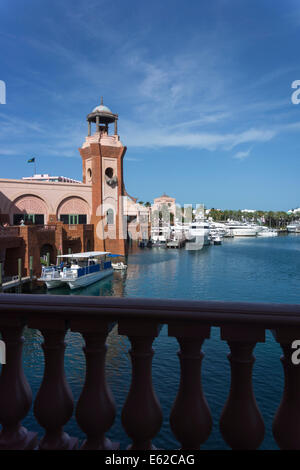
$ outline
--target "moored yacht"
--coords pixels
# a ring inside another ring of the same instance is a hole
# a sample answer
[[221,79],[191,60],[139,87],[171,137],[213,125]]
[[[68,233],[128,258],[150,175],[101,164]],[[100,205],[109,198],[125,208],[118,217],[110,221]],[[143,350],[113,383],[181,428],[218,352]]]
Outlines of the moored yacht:
[[288,225],[287,224],[287,228],[288,232],[296,233],[300,233],[300,223],[293,223]]
[[189,226],[188,230],[186,248],[188,250],[196,250],[200,249],[204,246],[210,244],[209,234],[210,232],[210,227],[208,222],[204,221],[195,221],[197,222],[192,222]]
[[61,275],[60,282],[68,284],[71,289],[75,289],[81,287],[89,285],[102,279],[112,274],[113,273],[113,269],[111,265],[111,261],[106,260],[106,256],[110,254],[110,252],[93,251],[93,252],[78,253],[58,256],[58,258],[68,260],[70,264],[63,267]]
[[273,237],[278,236],[278,232],[275,230],[271,229],[267,227],[263,227],[258,233],[257,235],[260,237]]
[[151,236],[152,246],[166,246],[167,242],[170,238],[170,235],[171,231],[170,226],[153,226],[151,230]]
[[258,232],[258,228],[250,225],[237,222],[228,222],[226,225],[229,232],[232,236],[238,236],[236,237],[247,236],[256,236]]

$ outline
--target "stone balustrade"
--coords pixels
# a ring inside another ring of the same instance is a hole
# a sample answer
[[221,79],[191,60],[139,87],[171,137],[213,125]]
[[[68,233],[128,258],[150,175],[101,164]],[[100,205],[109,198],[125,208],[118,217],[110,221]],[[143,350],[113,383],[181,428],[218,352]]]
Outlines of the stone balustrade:
[[[131,344],[130,354],[132,363],[131,386],[122,411],[122,425],[131,441],[130,450],[149,450],[153,448],[152,442],[162,425],[162,410],[152,383],[153,340],[160,334],[161,325],[167,325],[169,335],[178,339],[181,374],[179,388],[170,416],[170,427],[181,449],[197,450],[208,439],[212,428],[212,416],[203,391],[201,378],[202,344],[209,339],[212,325],[220,328],[221,340],[226,341],[230,349],[231,384],[229,394],[220,417],[220,428],[224,441],[233,449],[256,449],[262,443],[265,431],[263,419],[256,401],[252,385],[253,350],[257,342],[264,342],[266,329],[271,329],[283,352],[282,361],[285,379],[281,402],[274,418],[273,427],[274,438],[280,449],[300,449],[300,366],[291,362],[293,340],[300,339],[300,305],[166,300],[97,297],[0,294],[0,331],[6,346],[6,364],[2,366],[0,378],[0,449],[79,449],[78,440],[65,432],[64,427],[74,412],[79,427],[87,436],[80,449],[114,449],[118,446],[105,437],[115,420],[115,404],[105,376],[106,339],[113,325],[118,324],[118,334],[127,336]],[[45,360],[43,379],[33,405],[35,418],[45,431],[41,440],[30,430],[21,425],[32,404],[31,390],[22,368],[23,329],[25,325],[40,331],[44,339],[42,346]],[[86,376],[79,400],[75,405],[64,371],[65,336],[68,329],[81,334],[85,342]]]

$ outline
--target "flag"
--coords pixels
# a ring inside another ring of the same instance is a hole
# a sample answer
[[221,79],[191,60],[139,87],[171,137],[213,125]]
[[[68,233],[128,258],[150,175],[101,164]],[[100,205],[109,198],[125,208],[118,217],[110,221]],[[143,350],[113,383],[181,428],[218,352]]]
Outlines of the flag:
[[29,159],[27,163],[31,163],[35,162],[35,158],[30,158],[32,159]]

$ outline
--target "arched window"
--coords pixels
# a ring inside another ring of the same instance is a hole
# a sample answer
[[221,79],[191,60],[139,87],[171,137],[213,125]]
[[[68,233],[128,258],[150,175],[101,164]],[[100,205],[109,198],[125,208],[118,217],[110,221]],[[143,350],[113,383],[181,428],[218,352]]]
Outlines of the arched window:
[[106,213],[106,221],[107,225],[113,225],[114,223],[114,211],[112,209],[108,209]]

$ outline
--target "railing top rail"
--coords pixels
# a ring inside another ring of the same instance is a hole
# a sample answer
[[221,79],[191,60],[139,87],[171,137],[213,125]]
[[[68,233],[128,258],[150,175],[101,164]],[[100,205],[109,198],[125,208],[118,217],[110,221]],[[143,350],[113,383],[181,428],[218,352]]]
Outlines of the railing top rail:
[[0,320],[2,314],[12,313],[22,315],[48,314],[69,319],[79,315],[92,316],[97,316],[110,321],[123,319],[150,320],[160,323],[168,323],[172,321],[195,321],[212,325],[231,324],[247,324],[260,325],[266,328],[272,328],[276,326],[300,326],[300,305],[296,304],[262,303],[209,301],[197,301],[139,298],[94,297],[80,296],[65,296],[25,294],[7,294],[0,294]]

